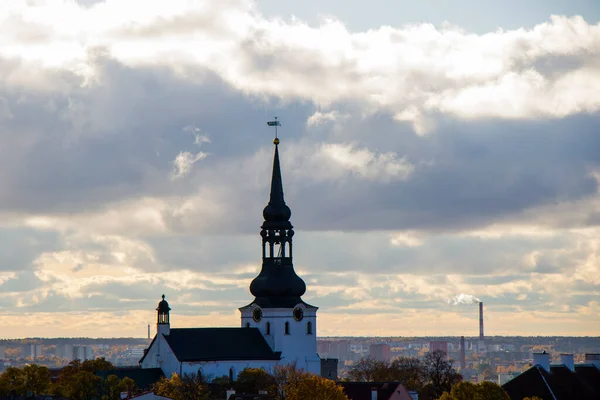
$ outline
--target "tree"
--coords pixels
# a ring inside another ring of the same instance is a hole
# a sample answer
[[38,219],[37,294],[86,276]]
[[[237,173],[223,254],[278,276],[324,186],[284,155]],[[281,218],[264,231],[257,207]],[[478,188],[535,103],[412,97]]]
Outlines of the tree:
[[91,360],[87,360],[83,361],[80,365],[80,369],[90,372],[105,371],[114,369],[113,364],[108,361],[103,357],[102,357]]
[[90,372],[81,370],[74,375],[70,380],[66,389],[69,398],[73,400],[92,400],[98,397],[98,394],[101,382],[101,378]]
[[35,395],[45,394],[48,393],[51,381],[51,375],[49,369],[45,366],[41,366],[33,364],[24,366],[22,373],[23,374],[25,391],[27,392],[31,392]]
[[152,387],[153,392],[157,395],[171,398],[175,400],[206,400],[208,397],[208,393],[200,378],[196,374],[186,375],[182,378],[176,373],[173,373],[170,379],[163,377],[157,382]]
[[275,378],[262,368],[246,368],[238,374],[233,386],[237,393],[257,394],[261,391],[267,391],[268,393],[273,395],[275,392]]
[[103,393],[102,400],[119,400],[121,399],[120,395],[122,391],[131,394],[135,385],[135,381],[128,377],[124,377],[121,381],[116,375],[112,374],[105,379],[103,386]]
[[285,365],[277,365],[274,370],[274,377],[276,392],[276,400],[304,400],[308,399],[331,400],[349,400],[343,391],[343,388],[334,381],[327,379],[311,373],[307,373],[297,369],[295,363]]
[[481,363],[476,365],[478,366],[476,367],[478,374],[482,375],[484,379],[488,379],[490,378],[494,375],[494,371],[489,363]]
[[389,368],[390,372],[390,380],[400,382],[407,390],[418,390],[422,388],[425,383],[424,365],[419,359],[412,357],[400,357],[393,360]]
[[275,384],[276,398],[281,399],[285,399],[285,393],[287,385],[295,384],[293,383],[299,379],[300,372],[297,370],[295,362],[290,364],[282,365],[275,365],[273,377],[274,375]]
[[224,376],[216,377],[211,380],[208,386],[209,394],[209,398],[224,398],[228,389],[232,388],[232,382],[230,381],[228,376],[222,375]]
[[134,390],[136,386],[134,380],[128,377],[124,377],[121,381],[118,386],[118,388],[120,392],[126,392],[129,394],[127,395],[132,395]]
[[385,362],[377,360],[371,357],[367,357],[361,359],[351,367],[347,374],[348,381],[369,382],[388,380],[389,370],[388,366]]
[[25,380],[23,372],[21,369],[14,367],[8,367],[4,373],[0,375],[0,394],[5,395],[24,395],[26,391],[25,386]]
[[510,400],[510,398],[506,392],[498,385],[492,382],[485,381],[479,384],[475,384],[463,381],[453,385],[450,393],[446,392],[438,399],[441,400]]
[[450,392],[453,385],[461,381],[463,377],[455,371],[452,360],[447,360],[446,354],[441,349],[427,354],[423,362],[425,379],[431,385],[424,390],[434,398],[438,398],[445,392]]
[[331,400],[348,400],[348,398],[345,394],[342,387],[338,385],[335,381],[321,377],[315,374],[299,372],[298,375],[298,379],[294,379],[285,385],[285,400],[304,400],[308,399]]

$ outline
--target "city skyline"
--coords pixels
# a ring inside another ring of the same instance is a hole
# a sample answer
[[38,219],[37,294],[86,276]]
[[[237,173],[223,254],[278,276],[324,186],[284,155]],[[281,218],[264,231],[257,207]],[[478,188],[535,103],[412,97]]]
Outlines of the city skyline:
[[162,293],[168,297],[174,327],[239,326],[239,308],[252,299],[248,286],[260,267],[262,210],[268,201],[273,131],[265,123],[277,115],[285,198],[293,212],[295,269],[308,285],[304,300],[319,307],[318,336],[478,336],[478,306],[462,300],[475,296],[485,303],[485,335],[595,336],[600,332],[600,136],[600,27],[598,10],[589,1],[529,3],[511,23],[494,2],[480,2],[476,11],[469,1],[451,11],[376,0],[371,9],[354,2],[343,10],[331,2],[307,2],[304,8],[268,1],[232,0],[218,4],[200,1],[56,1],[16,1],[0,7],[0,159],[4,163],[0,175],[0,308],[1,338],[78,336],[99,337],[144,337]]

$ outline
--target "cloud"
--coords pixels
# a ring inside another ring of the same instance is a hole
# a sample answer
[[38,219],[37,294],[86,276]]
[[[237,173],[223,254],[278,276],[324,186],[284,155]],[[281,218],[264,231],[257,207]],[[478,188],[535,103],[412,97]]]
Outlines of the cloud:
[[414,168],[409,162],[401,158],[399,159],[397,154],[393,152],[380,153],[378,154],[365,148],[358,148],[353,144],[342,144],[333,143],[322,145],[314,157],[321,163],[322,172],[324,172],[324,176],[339,175],[339,171],[343,171],[355,174],[365,179],[383,181],[403,180],[408,179]]
[[193,165],[197,162],[205,158],[207,154],[203,152],[199,152],[194,155],[189,152],[180,152],[172,163],[174,168],[172,178],[177,179],[182,178],[190,172]]
[[[399,119],[413,121],[418,132],[427,130],[428,114],[440,112],[467,119],[492,117],[514,119],[545,117],[562,117],[583,112],[592,113],[600,108],[596,94],[600,84],[598,69],[600,26],[587,23],[583,18],[555,16],[529,30],[498,31],[480,35],[471,34],[454,27],[437,28],[427,23],[401,27],[383,27],[359,33],[350,33],[340,21],[329,19],[316,28],[297,20],[290,22],[266,19],[247,1],[229,1],[217,9],[204,2],[171,2],[168,6],[158,1],[146,2],[142,14],[132,1],[111,1],[86,8],[67,1],[33,5],[17,1],[11,7],[9,20],[19,19],[28,21],[27,29],[45,31],[35,36],[39,42],[31,43],[31,36],[15,29],[16,23],[3,25],[3,38],[13,44],[3,50],[4,57],[18,57],[50,67],[59,66],[83,71],[89,62],[85,50],[88,45],[102,46],[117,60],[131,66],[165,66],[193,80],[195,71],[205,68],[218,74],[225,82],[239,90],[256,95],[306,99],[319,104],[334,104],[351,99],[361,101],[368,110],[387,110]],[[49,24],[46,16],[61,14],[61,23]],[[333,110],[319,117],[331,118]],[[550,63],[560,66],[548,71]]]
[[239,325],[235,306],[251,301],[247,285],[259,270],[261,210],[267,202],[273,150],[265,121],[278,114],[282,121],[280,148],[286,198],[294,214],[296,268],[308,283],[307,301],[320,307],[320,334],[425,334],[461,332],[477,319],[472,309],[449,306],[443,301],[460,293],[477,293],[495,315],[489,329],[499,333],[531,333],[533,321],[544,329],[537,333],[591,334],[598,315],[598,225],[600,220],[598,108],[600,28],[579,18],[554,17],[532,28],[475,35],[454,27],[436,27],[425,23],[351,33],[340,20],[329,19],[314,27],[297,20],[266,19],[251,1],[171,2],[121,0],[81,5],[71,1],[11,2],[0,13],[0,131],[0,159],[11,168],[0,169],[0,248],[1,322],[17,336],[34,335],[42,325],[50,335],[113,335],[104,328],[106,318],[121,322],[122,334],[143,334],[161,293],[167,292],[178,326]]

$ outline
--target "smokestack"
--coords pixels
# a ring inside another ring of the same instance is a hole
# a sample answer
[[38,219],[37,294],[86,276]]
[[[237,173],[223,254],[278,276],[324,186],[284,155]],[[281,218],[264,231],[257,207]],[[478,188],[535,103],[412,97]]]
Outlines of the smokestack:
[[147,329],[148,340],[150,340],[151,337],[149,336],[151,335],[150,330],[150,324],[148,324]]
[[484,328],[483,309],[483,302],[479,302],[479,340],[482,341],[484,340]]
[[463,370],[466,368],[466,364],[465,345],[465,337],[463,336],[461,336],[460,343],[460,362],[461,370]]

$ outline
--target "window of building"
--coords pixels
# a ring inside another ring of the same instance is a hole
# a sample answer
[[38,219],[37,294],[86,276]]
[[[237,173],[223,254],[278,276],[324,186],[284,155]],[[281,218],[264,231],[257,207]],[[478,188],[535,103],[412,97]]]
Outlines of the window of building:
[[249,328],[250,327],[250,323],[248,321],[246,324],[246,328]]
[[267,322],[266,325],[266,335],[270,335],[270,322]]
[[285,322],[285,334],[288,335],[290,334],[289,327],[289,322]]
[[309,321],[307,323],[307,335],[312,335],[313,333],[312,323],[313,322]]

